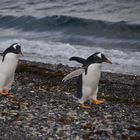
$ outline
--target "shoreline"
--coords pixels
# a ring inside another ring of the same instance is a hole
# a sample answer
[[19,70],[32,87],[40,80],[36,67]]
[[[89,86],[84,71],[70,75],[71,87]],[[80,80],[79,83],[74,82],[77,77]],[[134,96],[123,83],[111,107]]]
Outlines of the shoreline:
[[140,120],[139,116],[140,108],[140,94],[140,76],[136,76],[128,75],[118,74],[103,72],[100,80],[98,97],[106,100],[104,104],[100,105],[91,105],[91,109],[81,109],[80,105],[73,97],[76,90],[76,85],[75,87],[76,80],[71,80],[65,83],[65,84],[61,82],[64,75],[75,69],[71,67],[60,64],[57,65],[53,64],[46,64],[35,62],[24,61],[20,61],[17,69],[15,77],[16,85],[13,85],[12,92],[17,96],[14,98],[6,98],[1,96],[0,101],[0,138],[4,140],[11,139],[17,140],[21,139],[32,139],[36,140],[41,139],[50,139],[48,140],[58,139],[71,140],[69,139],[80,140],[78,139],[86,140],[95,139],[99,140],[108,139],[127,139],[136,140],[140,138],[140,126],[139,124]]
[[[57,64],[53,63],[54,64],[50,63],[38,62],[31,60],[21,60],[20,58],[19,62],[20,60],[19,65],[25,64],[29,66],[30,65],[31,66],[40,67],[38,68],[43,68],[44,65],[47,69],[47,67],[51,67],[52,66],[53,67],[58,65],[59,66],[65,67],[65,68],[69,69],[73,69],[73,70],[77,68],[79,68],[79,66],[71,66],[60,63]],[[133,76],[140,77],[140,75],[139,74],[129,73],[114,72],[110,71],[103,71],[102,69],[102,73],[108,73],[120,75]]]

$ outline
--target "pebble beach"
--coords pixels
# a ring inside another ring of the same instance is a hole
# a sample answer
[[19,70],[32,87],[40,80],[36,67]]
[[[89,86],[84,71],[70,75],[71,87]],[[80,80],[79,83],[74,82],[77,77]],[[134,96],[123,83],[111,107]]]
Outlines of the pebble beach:
[[67,74],[76,68],[60,64],[55,65],[53,64],[47,64],[25,61],[20,61],[15,76],[15,83],[12,87],[11,92],[16,95],[14,98],[0,96],[0,139],[5,140],[75,140],[118,140],[122,139],[131,140],[140,140],[140,81],[140,76],[132,75],[126,75],[111,73],[103,72],[100,80],[98,98],[100,99],[104,99],[106,103],[99,105],[91,105],[91,109],[82,109],[79,104],[77,100],[73,96],[76,91],[76,79],[71,80],[65,83],[62,82],[62,78]]

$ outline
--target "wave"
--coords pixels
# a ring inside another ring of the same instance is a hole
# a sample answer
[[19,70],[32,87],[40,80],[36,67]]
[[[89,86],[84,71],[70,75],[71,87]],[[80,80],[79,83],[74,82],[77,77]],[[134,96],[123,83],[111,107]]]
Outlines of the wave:
[[79,63],[69,61],[69,58],[73,56],[79,56],[85,58],[86,58],[93,53],[97,52],[101,52],[105,54],[113,63],[112,65],[104,65],[103,68],[104,71],[119,72],[123,73],[136,74],[140,75],[140,70],[139,72],[140,66],[140,62],[139,64],[140,56],[140,52],[134,52],[132,53],[128,51],[124,51],[115,49],[105,49],[98,46],[93,47],[95,48],[84,46],[83,45],[81,50],[81,46],[77,45],[73,45],[66,43],[52,42],[48,42],[40,40],[36,40],[18,39],[13,39],[9,40],[9,38],[6,42],[6,40],[1,40],[0,45],[0,52],[2,53],[4,49],[8,46],[9,46],[14,42],[15,42],[19,43],[22,47],[22,51],[24,55],[21,59],[39,62],[55,64],[59,64],[60,63],[71,66],[81,66],[81,64],[77,64]]
[[31,16],[23,16],[19,17],[13,16],[4,16],[0,15],[0,28],[10,28],[19,29],[25,31],[45,32],[48,31],[61,31],[64,33],[71,35],[90,36],[100,37],[115,38],[135,39],[139,39],[140,33],[140,25],[134,24],[127,24],[127,23],[123,21],[119,22],[110,22],[98,20],[85,19],[76,17],[64,16],[60,16],[56,15],[52,16],[47,16],[42,18],[38,18]]

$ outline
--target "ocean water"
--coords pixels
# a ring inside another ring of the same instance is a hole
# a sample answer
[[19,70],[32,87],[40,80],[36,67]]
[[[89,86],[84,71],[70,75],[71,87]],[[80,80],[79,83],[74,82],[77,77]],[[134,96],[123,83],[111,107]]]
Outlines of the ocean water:
[[107,0],[75,0],[21,0],[0,0],[0,52],[2,52],[5,48],[9,47],[12,43],[19,43],[22,47],[24,55],[21,59],[40,62],[56,64],[62,63],[71,66],[80,66],[80,64],[73,62],[69,62],[69,58],[73,56],[80,56],[85,58],[94,53],[99,51],[105,54],[108,58],[112,60],[113,64],[112,65],[106,64],[103,65],[103,71],[107,71],[115,73],[119,73],[140,75],[140,0],[122,0],[111,0],[113,1]]

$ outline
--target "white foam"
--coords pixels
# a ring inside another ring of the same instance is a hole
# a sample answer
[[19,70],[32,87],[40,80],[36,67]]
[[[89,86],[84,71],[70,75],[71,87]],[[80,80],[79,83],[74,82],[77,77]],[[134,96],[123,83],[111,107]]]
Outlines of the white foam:
[[76,62],[72,62],[68,60],[69,58],[73,56],[77,56],[85,58],[92,54],[96,52],[102,52],[108,58],[112,60],[113,64],[111,65],[104,65],[103,67],[104,71],[119,72],[124,73],[135,74],[139,74],[140,76],[140,70],[139,72],[140,66],[140,62],[139,64],[140,56],[140,52],[128,52],[130,51],[125,52],[120,50],[110,49],[106,49],[98,47],[99,46],[90,47],[66,44],[65,43],[53,42],[44,41],[38,40],[16,39],[10,39],[6,40],[2,39],[0,42],[0,52],[1,52],[15,42],[19,43],[21,44],[21,48],[24,55],[24,57],[22,59],[40,62],[57,64],[60,63],[65,64],[71,66],[79,66],[81,65]]

